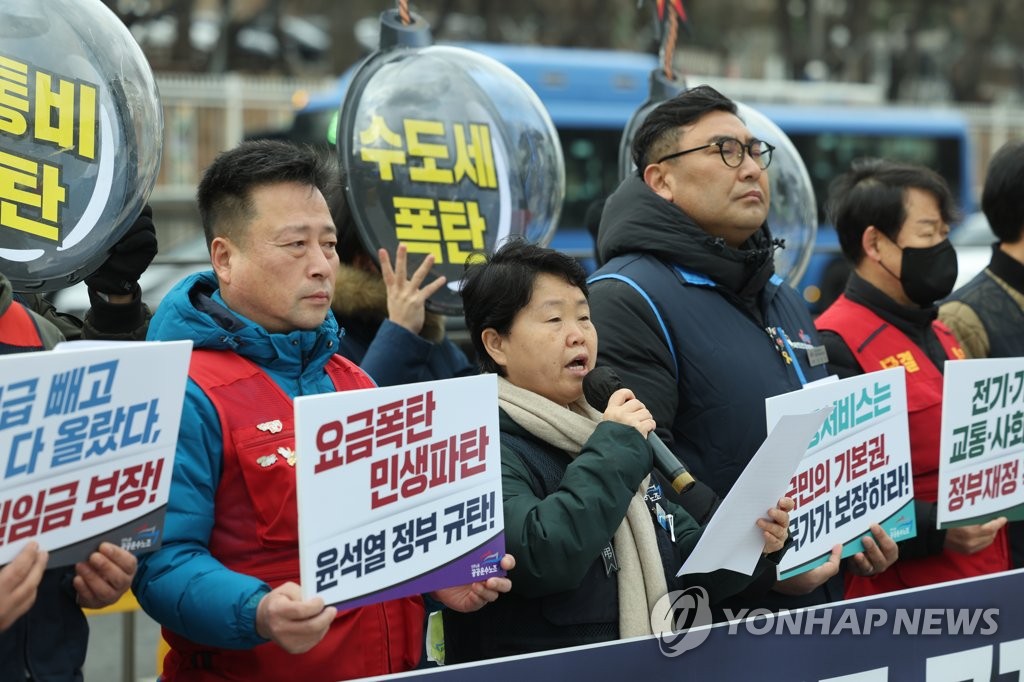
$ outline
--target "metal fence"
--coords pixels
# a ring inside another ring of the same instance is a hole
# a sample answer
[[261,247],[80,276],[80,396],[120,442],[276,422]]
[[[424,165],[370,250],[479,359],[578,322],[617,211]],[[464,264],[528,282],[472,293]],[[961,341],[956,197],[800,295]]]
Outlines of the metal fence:
[[195,188],[202,172],[220,151],[232,148],[247,135],[260,131],[284,129],[290,124],[296,106],[305,94],[326,88],[332,82],[328,79],[306,80],[285,78],[255,77],[228,74],[224,75],[163,75],[157,77],[164,117],[163,158],[155,189],[151,198],[160,228],[161,250],[173,247],[199,231],[198,215],[194,205]]
[[285,128],[290,124],[297,101],[304,93],[326,88],[330,81],[248,77],[235,74],[221,76],[193,75],[162,76],[157,78],[164,110],[164,139],[163,160],[158,183],[159,193],[170,198],[191,197],[200,173],[213,159],[216,154],[235,145],[247,134],[260,130],[275,130]]

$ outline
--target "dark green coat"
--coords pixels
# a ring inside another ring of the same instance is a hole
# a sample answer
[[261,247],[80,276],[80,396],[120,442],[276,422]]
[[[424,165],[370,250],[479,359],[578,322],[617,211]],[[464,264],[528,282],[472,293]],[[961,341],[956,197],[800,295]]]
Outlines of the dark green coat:
[[[510,574],[513,590],[474,614],[444,612],[446,662],[453,663],[618,639],[618,602],[617,575],[606,571],[602,550],[609,546],[641,481],[652,471],[653,455],[648,443],[634,428],[612,422],[601,422],[576,459],[532,436],[500,412],[503,497],[506,551],[516,557],[516,567]],[[697,542],[703,529],[683,510],[664,498],[659,504],[673,516],[676,541],[673,546],[666,531],[656,524],[669,591],[695,585],[706,587],[713,603],[744,589],[754,579],[728,570],[685,578],[685,585],[676,582],[674,575]],[[755,577],[770,566],[762,560]]]

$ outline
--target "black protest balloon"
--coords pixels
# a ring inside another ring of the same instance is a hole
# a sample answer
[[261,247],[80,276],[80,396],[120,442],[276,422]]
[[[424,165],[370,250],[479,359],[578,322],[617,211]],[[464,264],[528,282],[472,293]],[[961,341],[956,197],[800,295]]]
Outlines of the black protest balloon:
[[426,302],[429,309],[450,315],[462,313],[458,287],[467,261],[475,253],[491,254],[506,238],[517,236],[544,245],[551,241],[561,207],[565,183],[564,161],[554,125],[540,100],[519,76],[493,59],[462,47],[427,45],[392,45],[370,56],[356,72],[342,105],[338,131],[338,150],[347,180],[347,197],[364,245],[373,255],[381,246],[393,254],[399,243],[408,245],[412,270],[430,253],[436,261],[430,278],[445,275],[448,284]]
[[78,282],[104,262],[108,251],[129,228],[147,201],[156,179],[162,152],[162,113],[155,81],[145,56],[125,26],[100,0],[5,0],[0,6],[0,74],[4,96],[0,101],[0,268],[18,291],[50,291]]

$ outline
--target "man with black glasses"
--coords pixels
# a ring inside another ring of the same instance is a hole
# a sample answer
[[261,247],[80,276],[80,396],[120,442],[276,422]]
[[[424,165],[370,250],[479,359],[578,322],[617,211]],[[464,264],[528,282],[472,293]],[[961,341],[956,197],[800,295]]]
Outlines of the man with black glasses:
[[[774,146],[754,137],[738,115],[736,104],[710,87],[701,86],[681,94],[653,109],[636,133],[632,148],[637,174],[624,180],[605,205],[597,241],[598,257],[605,264],[591,279],[591,312],[600,340],[598,365],[611,365],[655,417],[660,437],[700,482],[680,500],[698,520],[712,514],[716,496],[725,496],[766,436],[765,398],[794,390],[826,374],[826,358],[809,315],[799,296],[774,273],[773,251],[781,245],[773,239],[766,223],[770,202],[768,169]],[[842,599],[839,545],[824,565],[785,581],[775,583],[766,595],[742,594],[735,606],[798,607]],[[848,570],[866,575],[884,570],[897,556],[896,544],[876,525],[862,552],[850,558]]]

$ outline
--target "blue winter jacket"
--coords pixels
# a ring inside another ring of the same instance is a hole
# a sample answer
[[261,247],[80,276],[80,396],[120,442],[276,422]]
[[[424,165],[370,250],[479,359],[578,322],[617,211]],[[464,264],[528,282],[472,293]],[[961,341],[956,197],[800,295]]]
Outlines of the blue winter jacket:
[[[154,553],[141,557],[132,588],[144,610],[162,625],[195,642],[216,647],[238,649],[250,648],[267,641],[257,634],[255,625],[257,604],[271,588],[262,580],[229,570],[209,553],[208,545],[214,522],[214,500],[222,470],[222,433],[216,409],[202,391],[190,378],[187,382],[162,547]],[[232,350],[259,365],[291,397],[333,392],[334,386],[323,368],[338,348],[339,328],[331,312],[318,329],[275,335],[228,308],[221,297],[215,275],[210,271],[184,278],[163,300],[150,323],[147,340],[192,340],[196,349]]]
[[478,371],[456,344],[446,338],[439,343],[433,343],[386,319],[377,326],[361,321],[344,321],[344,331],[340,340],[340,354],[359,365],[379,386],[390,386],[476,375]]

